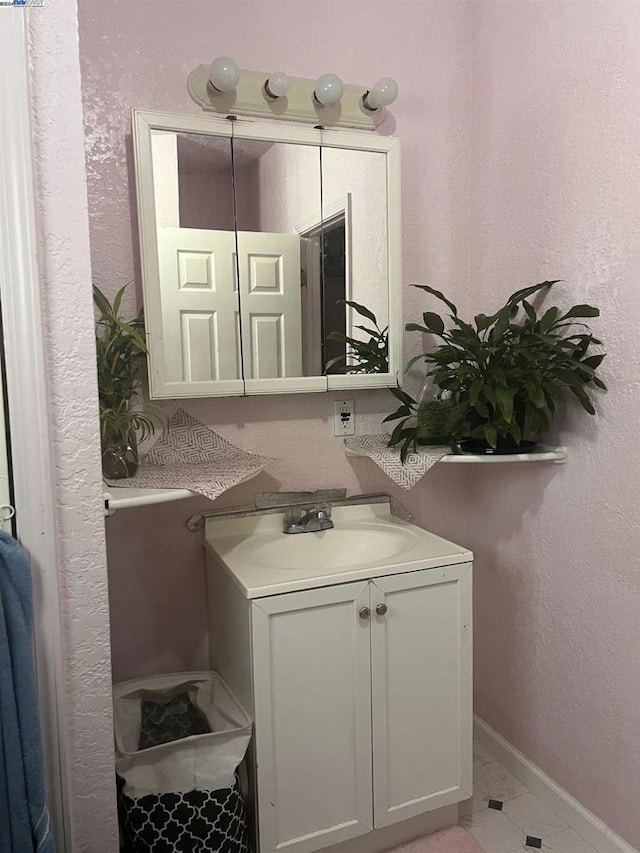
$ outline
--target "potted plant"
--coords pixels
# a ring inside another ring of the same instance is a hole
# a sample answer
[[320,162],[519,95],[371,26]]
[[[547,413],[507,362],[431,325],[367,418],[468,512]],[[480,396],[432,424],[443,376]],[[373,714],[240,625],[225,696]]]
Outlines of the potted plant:
[[147,351],[144,335],[144,323],[142,310],[131,321],[124,321],[120,316],[120,308],[126,285],[117,292],[112,304],[98,287],[93,285],[93,297],[99,313],[96,323],[96,342],[102,465],[103,473],[106,479],[120,479],[133,476],[138,468],[138,439],[142,440],[155,432],[155,425],[150,415],[133,407],[139,397],[140,374],[145,363]]
[[389,369],[388,362],[388,326],[380,330],[375,314],[365,306],[349,300],[339,300],[351,308],[371,323],[373,328],[361,325],[355,327],[369,336],[368,340],[350,337],[339,331],[332,331],[327,335],[327,339],[343,344],[348,348],[345,354],[330,359],[325,366],[325,372],[341,362],[345,362],[336,372],[347,374],[354,374],[387,373]]
[[[547,431],[557,404],[564,400],[569,390],[589,414],[596,414],[589,394],[594,388],[607,389],[596,373],[605,353],[590,354],[591,348],[602,344],[580,320],[599,316],[599,310],[589,305],[575,305],[563,314],[557,306],[548,307],[540,317],[529,299],[540,291],[548,291],[558,281],[546,281],[515,292],[498,311],[490,315],[478,314],[471,323],[462,320],[455,305],[440,292],[426,285],[413,285],[436,297],[448,307],[448,328],[444,318],[434,312],[424,312],[422,324],[410,323],[405,326],[408,331],[419,331],[440,340],[435,348],[415,357],[408,366],[422,360],[427,366],[427,374],[438,388],[450,395],[448,430],[454,446],[470,452],[507,453],[531,449],[535,442],[526,439],[525,435],[538,436]],[[418,437],[416,420],[418,403],[399,387],[391,391],[402,405],[384,420],[398,422],[390,439],[389,446],[400,445],[404,460],[411,447],[415,449]]]

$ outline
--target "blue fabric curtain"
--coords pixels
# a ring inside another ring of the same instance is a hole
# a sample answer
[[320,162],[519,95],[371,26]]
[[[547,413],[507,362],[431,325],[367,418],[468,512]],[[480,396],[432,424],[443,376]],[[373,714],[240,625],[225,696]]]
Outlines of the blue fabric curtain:
[[33,648],[33,611],[32,582],[30,566],[18,542],[0,529],[0,853],[55,853],[55,845],[45,797],[42,752]]

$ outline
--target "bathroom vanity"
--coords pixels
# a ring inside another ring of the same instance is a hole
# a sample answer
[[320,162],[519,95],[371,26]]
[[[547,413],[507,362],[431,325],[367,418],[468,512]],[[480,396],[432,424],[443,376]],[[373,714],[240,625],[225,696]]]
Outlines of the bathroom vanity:
[[205,530],[212,667],[219,671],[255,720],[254,744],[248,759],[259,852],[268,853],[283,848],[309,853],[457,803],[472,796],[472,553],[394,516],[386,504],[333,507],[333,529],[290,535],[283,534],[283,512],[207,520]]

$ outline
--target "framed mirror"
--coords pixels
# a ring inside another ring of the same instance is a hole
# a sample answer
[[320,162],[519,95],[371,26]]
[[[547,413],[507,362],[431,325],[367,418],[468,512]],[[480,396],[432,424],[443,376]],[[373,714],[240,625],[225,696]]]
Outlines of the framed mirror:
[[150,397],[167,398],[320,391],[390,386],[400,378],[402,333],[401,307],[399,141],[365,134],[147,112],[133,110],[133,130],[146,330],[149,353]]

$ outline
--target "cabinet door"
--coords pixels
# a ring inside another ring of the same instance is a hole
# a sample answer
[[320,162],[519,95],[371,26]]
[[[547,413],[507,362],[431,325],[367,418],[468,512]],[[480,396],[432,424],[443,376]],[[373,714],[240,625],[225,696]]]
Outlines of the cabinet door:
[[283,848],[306,853],[366,833],[372,829],[372,803],[370,619],[358,616],[361,608],[370,606],[369,583],[363,582],[264,598],[253,603],[252,617],[255,726],[260,852],[267,853]]
[[[472,796],[472,661],[471,564],[465,564],[375,579],[371,586],[372,700],[374,775],[374,821],[376,828],[397,822],[429,810],[452,804]],[[386,605],[386,613],[380,615],[375,611],[378,605]]]

